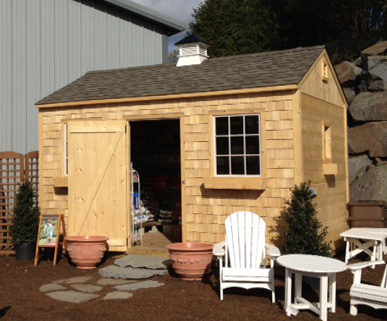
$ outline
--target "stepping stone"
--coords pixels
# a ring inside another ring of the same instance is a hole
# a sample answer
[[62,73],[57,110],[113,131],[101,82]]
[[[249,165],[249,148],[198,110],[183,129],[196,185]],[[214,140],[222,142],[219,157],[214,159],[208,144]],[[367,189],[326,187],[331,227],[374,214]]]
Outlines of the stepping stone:
[[51,284],[46,284],[41,286],[39,289],[40,291],[44,293],[47,292],[51,292],[56,291],[65,290],[67,289],[63,286],[59,284],[55,283],[49,283]]
[[99,280],[98,279],[97,284],[102,286],[111,285],[111,286],[115,285],[119,285],[128,284],[136,281],[129,280],[115,279],[103,278]]
[[92,278],[88,276],[83,276],[85,277],[76,277],[70,278],[66,280],[61,280],[64,281],[60,283],[64,284],[71,284],[80,283],[84,283],[90,280]]
[[54,299],[61,301],[69,302],[74,303],[82,303],[99,297],[99,295],[93,294],[84,293],[76,291],[55,291],[57,292],[46,293],[46,296],[47,295]]
[[128,299],[133,297],[133,293],[119,291],[115,291],[110,293],[109,293],[103,298],[104,300],[119,299]]
[[103,287],[102,286],[98,286],[89,284],[72,284],[71,286],[75,289],[82,292],[91,293],[97,292],[102,290]]
[[123,268],[116,266],[107,266],[107,267],[100,269],[99,272],[100,275],[105,278],[126,279],[144,279],[149,278],[155,276],[160,276],[169,274],[167,270],[157,270],[141,269]]
[[145,255],[135,255],[131,254],[119,259],[115,260],[114,264],[117,266],[122,267],[142,268],[149,269],[167,269],[167,268],[169,264],[169,260],[163,258],[153,257]]
[[134,291],[139,289],[143,289],[150,288],[159,287],[165,285],[164,283],[159,282],[149,280],[151,281],[147,281],[139,282],[131,284],[115,286],[114,288],[121,291]]

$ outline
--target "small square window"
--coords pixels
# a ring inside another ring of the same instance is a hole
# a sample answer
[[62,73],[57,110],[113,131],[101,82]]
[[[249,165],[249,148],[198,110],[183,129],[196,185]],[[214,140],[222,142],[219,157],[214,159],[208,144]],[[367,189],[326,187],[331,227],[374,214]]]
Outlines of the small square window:
[[216,140],[216,154],[219,155],[228,155],[229,153],[229,141],[227,137],[217,137]]
[[324,160],[330,160],[332,159],[332,155],[331,136],[331,128],[328,126],[324,126],[323,124],[323,156]]
[[237,117],[231,117],[230,120],[230,129],[231,134],[243,134],[243,128],[244,130],[243,121],[243,117],[235,116]]
[[324,82],[328,82],[329,77],[328,68],[328,64],[326,60],[324,59],[322,60],[321,75],[322,79]]
[[215,155],[216,165],[215,167],[217,176],[261,176],[261,157],[260,114],[255,115],[246,115],[224,116],[215,117]]
[[218,175],[229,175],[230,173],[229,157],[217,157],[217,171]]
[[218,117],[216,124],[216,135],[227,135],[229,131],[228,128],[229,123],[228,121],[228,117]]

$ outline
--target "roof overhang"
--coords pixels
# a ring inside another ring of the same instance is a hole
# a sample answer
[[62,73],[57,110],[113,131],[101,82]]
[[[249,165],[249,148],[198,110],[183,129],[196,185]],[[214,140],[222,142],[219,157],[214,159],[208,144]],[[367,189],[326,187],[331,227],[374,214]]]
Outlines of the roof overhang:
[[130,0],[103,0],[103,1],[111,4],[126,10],[134,13],[140,16],[145,18],[156,22],[167,28],[169,31],[167,35],[169,36],[182,31],[188,29],[188,25],[185,23],[172,18],[151,9]]
[[40,105],[36,105],[37,109],[56,108],[65,108],[80,107],[96,105],[119,104],[140,102],[149,101],[171,100],[176,99],[184,99],[205,97],[218,96],[249,94],[269,92],[288,91],[295,91],[299,89],[299,85],[286,85],[284,86],[266,87],[239,89],[223,91],[204,92],[168,95],[156,96],[130,97],[126,98],[112,99],[97,100],[79,101],[59,103],[48,104]]

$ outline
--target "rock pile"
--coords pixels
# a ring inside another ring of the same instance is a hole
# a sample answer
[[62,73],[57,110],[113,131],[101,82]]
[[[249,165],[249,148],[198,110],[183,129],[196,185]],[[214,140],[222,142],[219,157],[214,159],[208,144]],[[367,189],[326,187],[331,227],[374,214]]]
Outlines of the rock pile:
[[376,44],[362,51],[361,57],[354,62],[345,61],[339,65],[335,66],[335,70],[342,85],[349,104],[348,122],[349,126],[348,131],[349,166],[350,186],[350,200],[384,200],[387,204],[387,40]]

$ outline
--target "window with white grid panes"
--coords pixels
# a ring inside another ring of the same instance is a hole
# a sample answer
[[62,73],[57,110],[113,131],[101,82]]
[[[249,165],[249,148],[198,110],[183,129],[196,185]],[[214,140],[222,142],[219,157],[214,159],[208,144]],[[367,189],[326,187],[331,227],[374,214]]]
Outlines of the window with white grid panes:
[[261,176],[261,150],[260,127],[260,114],[250,114],[248,115],[218,116],[214,116],[215,128],[215,176]]

